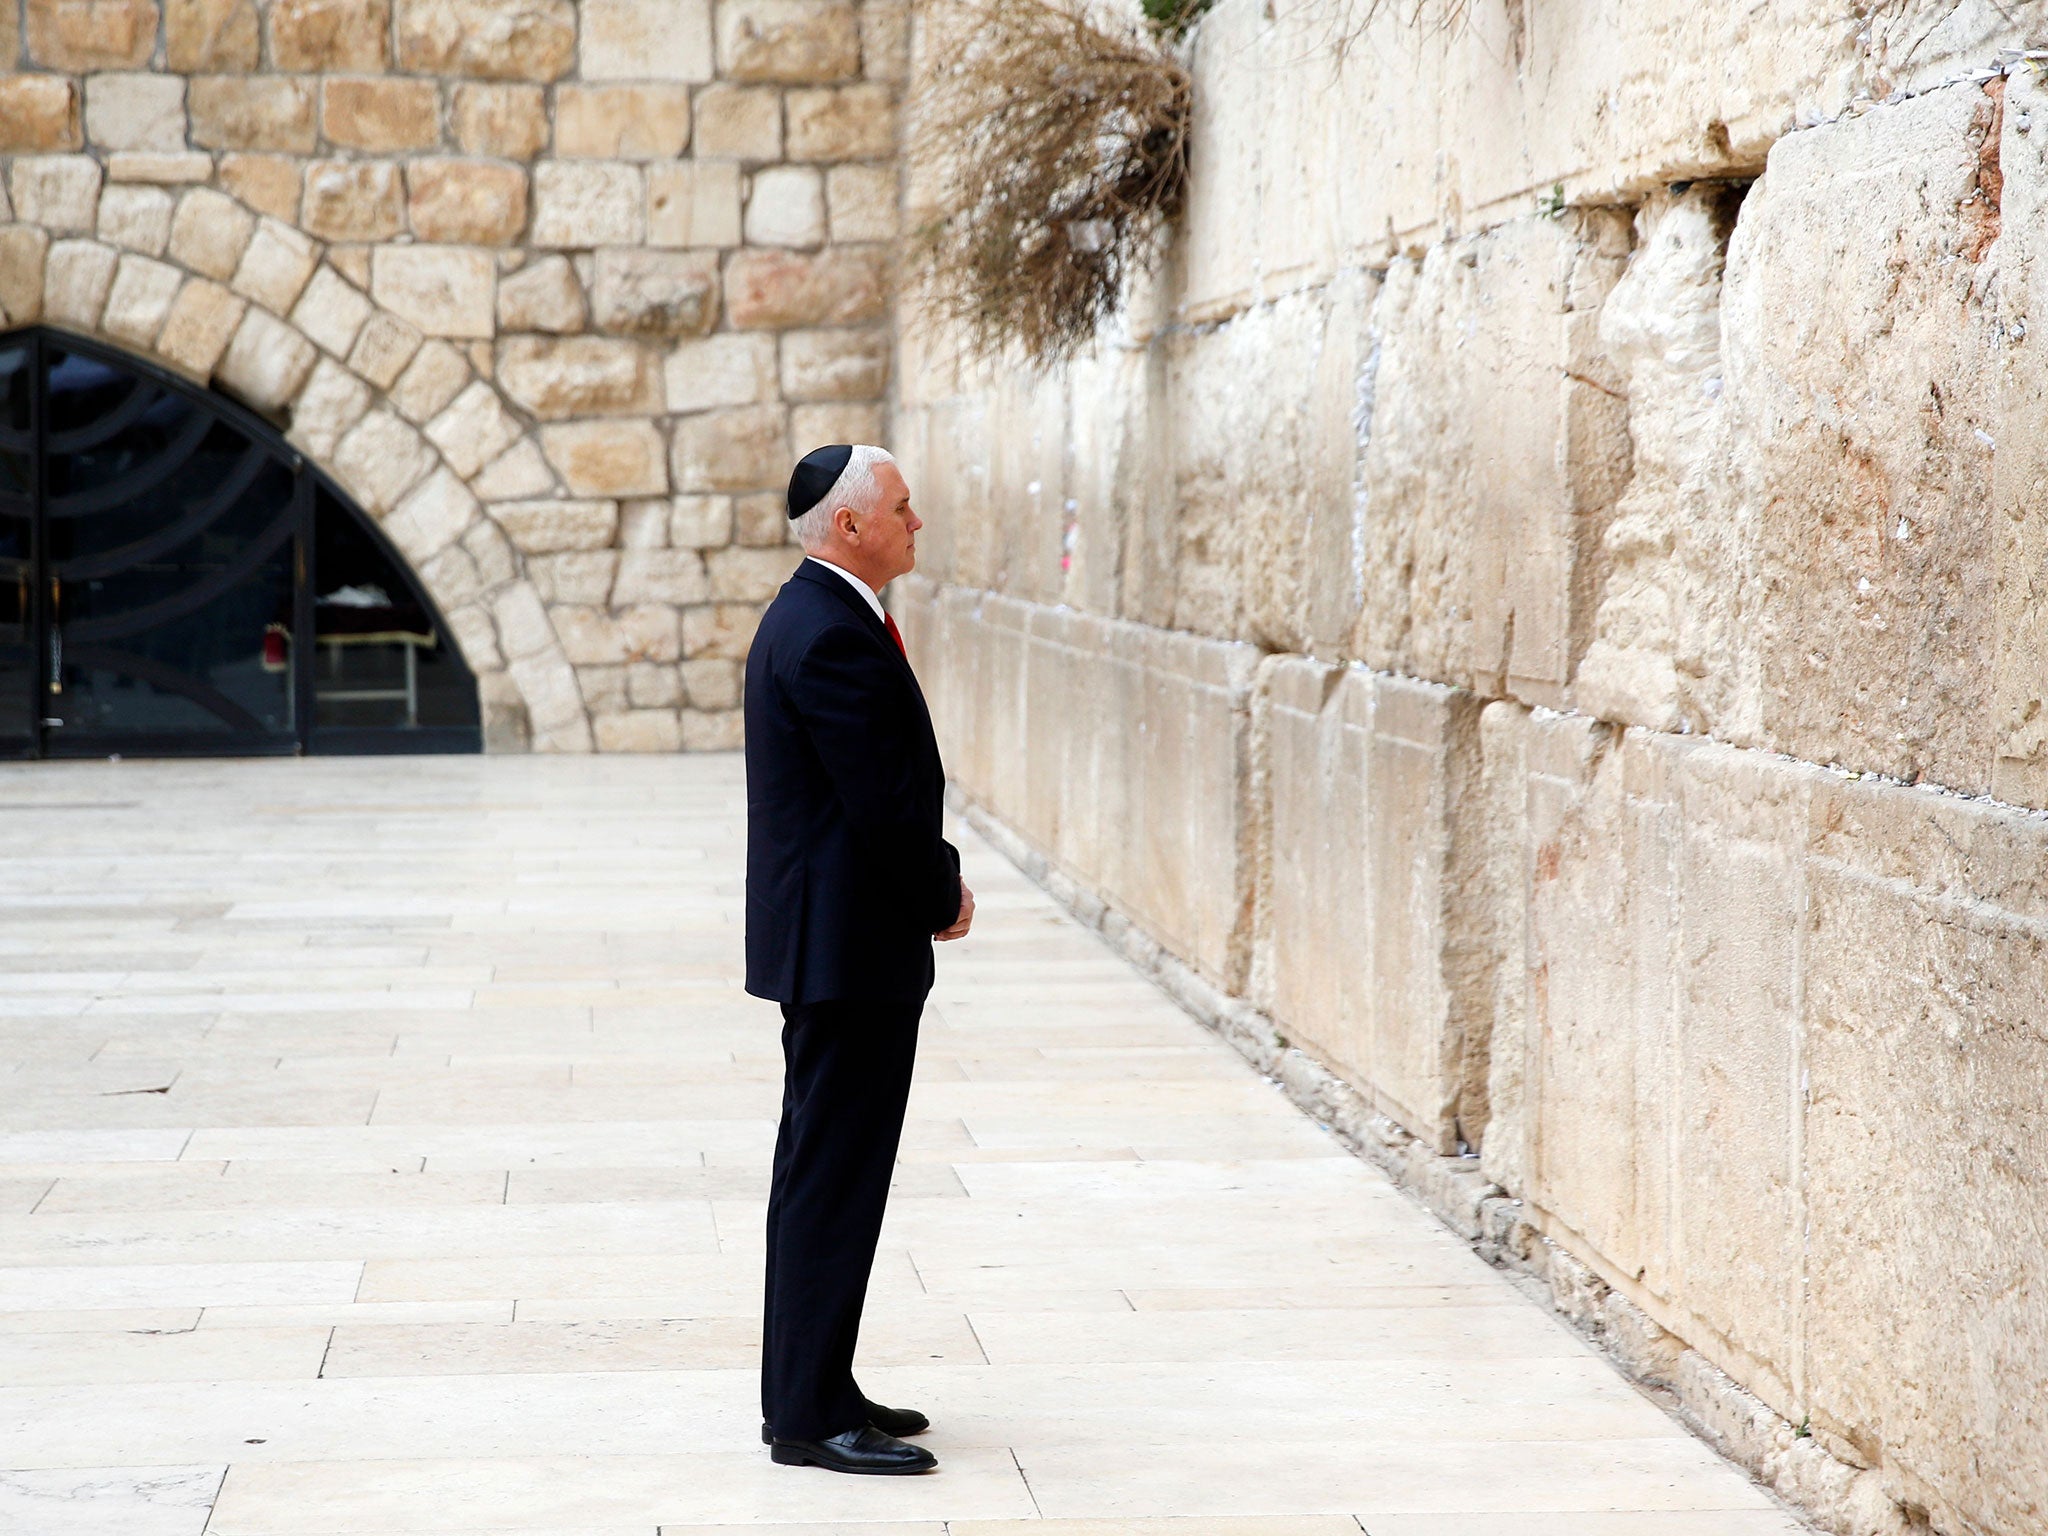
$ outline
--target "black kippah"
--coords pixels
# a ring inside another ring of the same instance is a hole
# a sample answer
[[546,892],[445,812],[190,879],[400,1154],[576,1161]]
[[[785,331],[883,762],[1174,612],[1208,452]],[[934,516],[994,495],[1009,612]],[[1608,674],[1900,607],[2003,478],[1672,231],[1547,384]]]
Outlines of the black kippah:
[[812,509],[831,491],[850,461],[853,450],[852,445],[836,444],[814,449],[800,460],[792,473],[787,492],[788,517],[793,520]]

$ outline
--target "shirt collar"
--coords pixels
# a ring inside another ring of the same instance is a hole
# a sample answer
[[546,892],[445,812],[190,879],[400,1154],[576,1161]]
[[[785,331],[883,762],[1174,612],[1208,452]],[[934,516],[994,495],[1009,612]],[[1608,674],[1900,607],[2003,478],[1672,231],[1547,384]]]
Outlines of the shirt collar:
[[860,578],[841,567],[813,555],[806,555],[806,560],[827,569],[846,582],[862,597],[878,619],[886,624],[886,616],[878,595]]

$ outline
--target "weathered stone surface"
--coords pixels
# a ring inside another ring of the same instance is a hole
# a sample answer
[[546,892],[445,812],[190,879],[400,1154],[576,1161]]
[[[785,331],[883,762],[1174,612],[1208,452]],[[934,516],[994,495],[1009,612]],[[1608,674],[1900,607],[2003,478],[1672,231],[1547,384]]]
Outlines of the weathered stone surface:
[[656,357],[645,345],[632,340],[591,336],[528,336],[503,337],[496,346],[496,373],[502,388],[521,408],[544,421],[608,415],[650,416],[662,411],[662,385]]
[[683,662],[679,669],[690,707],[699,711],[723,711],[736,709],[740,702],[741,669],[738,663],[717,657]]
[[632,496],[665,494],[669,488],[663,440],[653,424],[646,420],[558,422],[540,428],[541,449],[573,496]]
[[473,487],[483,499],[493,502],[536,498],[557,489],[554,476],[533,438],[523,437],[486,466],[473,480]]
[[388,161],[330,160],[311,162],[306,170],[301,218],[304,229],[322,239],[342,241],[378,241],[390,239],[404,227],[404,200],[398,164]]
[[871,82],[835,88],[788,91],[785,102],[787,152],[791,158],[815,161],[872,160],[894,155],[896,144],[896,124],[893,94],[888,86]]
[[28,59],[45,68],[78,72],[140,68],[147,64],[155,42],[159,14],[155,0],[24,0]]
[[376,71],[387,67],[392,0],[271,0],[267,13],[271,63],[285,71]]
[[880,403],[829,402],[797,405],[790,410],[790,436],[792,443],[876,443],[886,435],[886,410]]
[[496,389],[480,379],[467,387],[424,429],[427,437],[440,451],[448,467],[467,480],[520,437],[520,425],[505,408]]
[[555,99],[555,151],[558,156],[621,160],[674,159],[689,143],[691,116],[687,87],[657,85],[567,86],[557,87]]
[[702,82],[712,78],[711,0],[582,0],[580,65],[583,78],[590,80],[648,80]]
[[472,376],[472,370],[463,352],[445,340],[433,339],[423,343],[391,389],[391,401],[405,417],[421,425],[436,415],[466,387]]
[[257,220],[234,200],[209,188],[192,188],[181,196],[172,220],[167,250],[172,260],[205,276],[225,281],[233,275],[254,232]]
[[1594,638],[1578,668],[1574,701],[1605,718],[1673,731],[1686,722],[1729,721],[1744,695],[1754,696],[1753,668],[1728,665],[1744,650],[1729,626],[1734,614],[1714,593],[1716,568],[1727,569],[1735,517],[1699,518],[1699,507],[1731,507],[1725,412],[1721,407],[1721,288],[1727,236],[1734,212],[1727,189],[1710,184],[1650,198],[1638,214],[1636,250],[1601,311],[1601,338],[1616,365],[1628,395],[1633,470],[1603,541],[1609,568],[1594,622]]
[[182,151],[186,146],[185,81],[170,75],[112,73],[90,76],[85,83],[85,130],[94,146],[106,150]]
[[676,488],[685,491],[751,490],[786,482],[792,460],[785,414],[780,405],[763,405],[711,411],[679,419],[674,434],[673,471]]
[[111,248],[90,240],[57,240],[49,246],[44,266],[42,315],[47,321],[88,331],[96,327],[110,288],[119,254]]
[[432,81],[394,78],[330,78],[321,83],[322,132],[334,145],[377,153],[432,148],[439,142],[440,131],[439,93]]
[[495,269],[488,253],[474,249],[382,246],[373,253],[372,295],[379,304],[431,336],[489,338],[495,330]]
[[626,682],[628,702],[635,708],[671,708],[683,702],[683,691],[679,670],[675,665],[643,661],[630,664],[627,669]]
[[890,345],[888,333],[878,330],[832,330],[787,332],[781,339],[781,383],[785,398],[794,401],[839,400],[878,400],[887,385]]
[[705,557],[690,549],[626,550],[621,559],[612,601],[619,603],[683,605],[703,602],[712,595],[705,568]]
[[686,709],[681,712],[683,750],[697,752],[729,752],[739,750],[743,743],[744,729],[742,711],[712,712]]
[[549,604],[572,604],[602,607],[608,605],[619,559],[618,550],[598,549],[530,556],[526,562],[527,572],[539,595]]
[[294,326],[316,344],[337,357],[347,357],[373,310],[369,298],[328,267],[317,270],[289,317]]
[[468,153],[518,160],[532,160],[548,142],[549,128],[542,88],[520,84],[461,84],[452,93],[451,127],[458,147]]
[[1289,657],[1263,668],[1257,720],[1269,809],[1265,879],[1251,994],[1285,1031],[1367,1090],[1382,1109],[1441,1154],[1458,1149],[1466,1035],[1486,1033],[1491,995],[1459,987],[1469,948],[1455,932],[1460,889],[1458,817],[1462,809],[1458,761],[1476,746],[1477,701],[1440,687]]
[[589,318],[583,290],[567,257],[548,255],[527,265],[515,273],[500,278],[498,286],[498,319],[501,332],[548,332],[563,334],[581,331]]
[[246,310],[216,370],[218,384],[260,411],[276,412],[286,405],[306,379],[318,356],[316,349],[286,323],[254,304]]
[[82,141],[77,82],[63,77],[34,74],[13,74],[0,78],[0,153],[34,153],[79,149]]
[[722,0],[717,15],[718,66],[723,75],[734,80],[803,83],[852,79],[860,70],[860,44],[857,13],[847,0]]
[[675,547],[702,549],[721,547],[731,542],[733,530],[733,501],[729,496],[701,495],[677,495],[670,504],[667,543]]
[[1519,221],[1391,268],[1372,315],[1380,340],[1369,439],[1361,472],[1367,492],[1365,605],[1358,646],[1369,664],[1550,704],[1561,703],[1575,663],[1590,640],[1593,615],[1582,566],[1598,548],[1629,462],[1625,420],[1593,327],[1599,300],[1620,274],[1628,233],[1606,214]]
[[150,256],[161,255],[168,241],[174,205],[170,194],[151,186],[121,185],[107,188],[99,201],[97,234],[102,241]]
[[360,503],[374,514],[387,511],[434,468],[434,454],[418,431],[392,410],[375,409],[343,437],[335,451],[333,467]]
[[433,158],[411,161],[406,168],[409,222],[416,237],[425,241],[501,246],[516,242],[527,220],[527,182],[525,172],[516,166],[489,161]]
[[649,167],[647,181],[647,243],[659,247],[719,247],[739,244],[741,236],[741,172],[736,163],[698,159]]
[[367,321],[348,358],[350,368],[378,388],[390,388],[420,348],[423,338],[418,328],[394,316],[379,311]]
[[101,330],[111,338],[138,350],[148,350],[163,324],[183,277],[176,267],[130,252],[120,258],[101,321]]
[[641,241],[645,226],[645,185],[640,167],[619,162],[551,163],[537,165],[534,174],[535,217],[531,240],[535,246],[585,248],[609,245],[631,246]]
[[48,236],[40,229],[19,225],[0,226],[0,322],[12,327],[30,323],[41,314],[45,266],[49,243]]
[[633,709],[626,712],[599,717],[594,723],[597,750],[601,752],[672,752],[682,749],[683,739],[677,712],[673,709]]
[[1996,102],[1981,89],[1961,86],[1785,139],[1773,150],[1769,170],[1747,198],[1730,247],[1724,306],[1726,399],[1745,505],[1755,509],[1751,607],[1726,627],[1742,636],[1761,690],[1754,729],[1740,715],[1708,722],[1715,733],[1799,755],[1977,791],[1990,788],[1993,718],[1981,704],[1996,625],[1990,513],[1998,337],[1986,211],[1975,198]]
[[743,661],[759,623],[762,609],[755,605],[722,603],[688,608],[683,613],[682,632],[684,650],[694,658],[720,656]]
[[575,10],[568,0],[398,0],[397,36],[400,68],[417,74],[460,75],[490,79],[552,81],[568,71],[575,59]]
[[612,543],[617,525],[617,503],[609,500],[540,500],[495,504],[492,515],[519,550],[533,555],[561,551],[602,549]]
[[281,220],[291,220],[297,217],[301,195],[301,173],[298,161],[282,156],[258,154],[227,154],[220,159],[220,181],[222,188],[256,211]]
[[[248,305],[223,285],[200,277],[189,278],[175,297],[155,345],[157,355],[173,367],[194,378],[205,380],[212,374],[244,317]],[[299,416],[295,403],[294,420]]]
[[754,405],[773,399],[776,385],[776,342],[773,336],[725,333],[680,343],[669,355],[664,366],[666,404],[670,412],[691,412],[723,407]]
[[726,304],[730,323],[737,329],[776,328],[852,324],[880,318],[886,307],[885,263],[880,253],[864,248],[844,248],[811,255],[771,250],[745,250],[734,256],[726,271]]
[[133,182],[169,186],[199,184],[211,181],[214,173],[213,157],[203,151],[114,151],[107,156],[106,175],[110,183]]
[[786,493],[762,492],[733,498],[733,543],[751,547],[771,547],[793,543],[791,525],[787,515]]
[[595,280],[591,295],[593,324],[599,329],[634,336],[670,338],[705,334],[716,324],[718,313],[718,264],[714,253],[608,248],[596,252]]
[[805,166],[771,166],[753,174],[745,208],[744,233],[748,244],[796,247],[816,247],[824,242],[826,229],[823,176],[816,168]]
[[718,82],[696,91],[694,102],[694,145],[697,156],[772,162],[782,157],[782,106],[780,93],[772,87],[747,86]]
[[259,60],[259,23],[255,0],[166,0],[163,13],[168,68],[181,73],[249,71],[255,69]]
[[1250,845],[1235,791],[1248,749],[1250,693],[1258,652],[1251,646],[1209,641],[963,591],[936,592],[913,578],[892,586],[892,601],[921,605],[934,642],[921,653],[950,658],[928,689],[949,767],[982,801],[1098,890],[1114,891],[1117,904],[1209,977],[1242,986],[1249,958]]
[[837,165],[827,171],[826,189],[831,239],[840,242],[878,242],[894,239],[899,230],[898,197],[898,174],[895,166]]
[[83,155],[18,156],[9,167],[8,187],[16,219],[39,226],[53,236],[89,233],[95,228],[102,173],[96,161]]
[[343,435],[367,414],[373,399],[370,388],[341,364],[324,357],[316,363],[306,383],[292,403],[291,441],[323,461],[331,457]]
[[736,545],[707,553],[704,558],[710,581],[710,596],[718,602],[766,602],[778,591],[802,557],[802,551],[785,547],[773,548],[744,547]]
[[259,220],[230,283],[234,291],[279,314],[287,313],[302,292],[318,261],[318,248],[301,232],[279,221],[267,218]]
[[198,75],[190,79],[188,97],[192,143],[205,148],[232,150],[270,150],[303,154],[312,152],[317,141],[316,92],[313,81],[287,77]]

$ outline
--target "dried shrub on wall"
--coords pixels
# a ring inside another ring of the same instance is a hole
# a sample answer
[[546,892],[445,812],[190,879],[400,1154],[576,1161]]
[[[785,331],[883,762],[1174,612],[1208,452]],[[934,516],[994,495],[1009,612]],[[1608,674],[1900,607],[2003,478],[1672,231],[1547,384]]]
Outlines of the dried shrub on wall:
[[1166,52],[1154,26],[1140,17],[1124,22],[1087,9],[1084,0],[931,0],[924,13],[924,66],[912,122],[912,153],[928,192],[910,240],[910,282],[922,319],[957,336],[968,353],[989,360],[1018,354],[1041,365],[1058,362],[1086,344],[1119,305],[1127,276],[1150,261],[1185,192],[1191,83],[1186,70]]

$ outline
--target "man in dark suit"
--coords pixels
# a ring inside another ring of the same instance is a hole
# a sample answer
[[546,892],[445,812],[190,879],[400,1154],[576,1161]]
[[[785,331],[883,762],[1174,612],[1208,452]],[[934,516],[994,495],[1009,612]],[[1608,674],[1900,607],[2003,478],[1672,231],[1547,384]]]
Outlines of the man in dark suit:
[[744,706],[749,828],[746,897],[747,992],[782,1004],[785,1086],[767,1218],[762,1392],[763,1434],[775,1462],[870,1474],[920,1473],[937,1466],[932,1454],[901,1439],[929,1427],[923,1414],[868,1401],[851,1373],[858,1329],[907,1102],[919,1018],[933,978],[933,943],[966,935],[974,912],[955,849],[941,837],[944,774],[924,698],[878,590],[913,567],[919,521],[896,463],[880,448],[836,444],[805,456],[791,478],[787,509],[807,556],[766,611],[748,656]]

